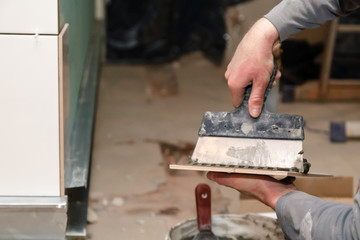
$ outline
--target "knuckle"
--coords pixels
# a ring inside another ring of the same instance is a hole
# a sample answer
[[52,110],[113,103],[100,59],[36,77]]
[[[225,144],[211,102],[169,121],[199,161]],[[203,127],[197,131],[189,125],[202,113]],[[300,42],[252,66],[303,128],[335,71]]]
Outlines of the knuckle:
[[250,96],[249,103],[250,101],[251,105],[256,106],[261,106],[263,102],[263,97],[259,96]]
[[226,70],[225,75],[224,73],[224,77],[228,80],[229,78],[229,74],[230,76],[229,70]]
[[233,78],[228,78],[227,84],[229,88],[233,89],[237,89],[238,87],[238,85],[236,81],[235,82]]

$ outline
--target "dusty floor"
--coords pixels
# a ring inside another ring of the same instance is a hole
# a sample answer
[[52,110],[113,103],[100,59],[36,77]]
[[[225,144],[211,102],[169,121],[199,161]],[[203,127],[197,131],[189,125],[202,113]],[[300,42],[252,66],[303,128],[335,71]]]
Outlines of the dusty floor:
[[[238,193],[234,190],[219,186],[207,180],[203,173],[183,171],[169,171],[168,166],[169,162],[184,160],[191,151],[197,139],[197,133],[203,113],[208,110],[219,111],[232,109],[229,93],[223,76],[224,68],[214,66],[198,54],[184,57],[163,72],[150,70],[143,66],[103,65],[99,89],[99,97],[96,121],[90,192],[89,220],[88,239],[101,240],[123,239],[132,240],[146,239],[155,240],[163,239],[173,224],[195,216],[194,187],[201,182],[210,183],[212,190],[213,213],[238,213],[240,204]],[[304,150],[306,158],[312,163],[311,172],[324,172],[340,176],[354,176],[354,191],[360,172],[360,141],[351,141],[341,144],[330,143],[328,133],[330,120],[360,120],[360,103],[295,103],[287,104],[279,103],[278,112],[303,115],[306,122]],[[148,80],[167,73],[174,68],[174,76],[178,82],[178,93],[176,84],[170,83],[164,91],[158,88],[163,84]]]

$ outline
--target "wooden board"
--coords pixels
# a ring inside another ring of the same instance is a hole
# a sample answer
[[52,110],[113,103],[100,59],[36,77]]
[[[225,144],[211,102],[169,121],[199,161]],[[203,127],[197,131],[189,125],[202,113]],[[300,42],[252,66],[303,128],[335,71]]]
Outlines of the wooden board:
[[299,86],[295,87],[294,100],[316,101],[320,100],[325,101],[352,101],[360,99],[360,79],[332,79],[330,74],[332,66],[334,48],[336,48],[336,38],[338,33],[356,33],[360,32],[360,25],[346,24],[339,24],[339,19],[335,19],[329,23],[329,30],[323,56],[323,60],[320,77],[319,81],[313,82],[307,82]]
[[321,98],[319,81],[315,79],[307,82],[301,85],[295,87],[294,92],[294,101],[317,101],[321,100],[330,101],[358,101],[360,98],[360,80],[352,79],[329,79],[327,83],[327,88],[326,93],[323,94],[323,98]]
[[68,29],[69,25],[65,24],[59,36],[59,75],[59,132],[60,140],[59,138],[60,164],[60,195],[65,196],[64,163],[66,158],[69,158],[70,136],[70,118],[69,114],[70,110],[70,93],[69,58],[69,33]]
[[333,177],[333,175],[320,173],[312,173],[304,174],[297,172],[293,172],[274,170],[253,169],[237,168],[226,167],[212,166],[205,166],[193,165],[187,164],[189,165],[177,164],[171,164],[170,163],[169,168],[175,170],[182,170],[203,171],[221,172],[230,173],[237,173],[248,174],[263,175],[267,175],[275,177],[286,177],[290,176],[297,177]]

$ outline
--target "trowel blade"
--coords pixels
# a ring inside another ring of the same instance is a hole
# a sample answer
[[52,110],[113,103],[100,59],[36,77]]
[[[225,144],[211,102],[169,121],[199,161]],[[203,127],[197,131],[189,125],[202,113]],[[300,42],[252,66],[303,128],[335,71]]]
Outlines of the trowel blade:
[[191,158],[192,163],[203,165],[213,165],[211,164],[248,168],[262,169],[263,168],[291,171],[302,172],[304,171],[303,156],[303,142],[300,140],[283,140],[263,139],[241,138],[217,137],[199,137],[195,148]]

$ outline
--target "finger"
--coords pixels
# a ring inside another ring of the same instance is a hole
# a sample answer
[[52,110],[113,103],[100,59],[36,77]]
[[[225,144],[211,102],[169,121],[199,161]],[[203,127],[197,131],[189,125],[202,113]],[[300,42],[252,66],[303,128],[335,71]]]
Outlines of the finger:
[[275,78],[276,80],[277,78],[277,80],[281,78],[281,74],[280,70],[277,70],[277,72]]
[[241,87],[243,86],[237,84],[230,80],[228,82],[228,86],[231,94],[232,102],[233,105],[236,109],[242,102],[244,97],[245,87]]
[[247,174],[234,174],[215,172],[208,172],[207,174],[207,178],[218,183],[219,184],[231,187],[236,188],[237,184],[238,184],[247,179],[258,180],[276,181],[276,180],[268,176],[259,175]]
[[287,177],[281,180],[280,182],[287,184],[293,184],[293,182],[297,179],[294,177],[290,176],[288,177]]
[[[274,179],[268,176],[262,175],[249,174],[237,173],[231,173],[213,172],[208,172],[207,175],[208,179],[212,180],[227,179],[232,179],[232,180],[236,178],[243,178],[260,179],[265,179],[274,180]],[[291,178],[289,177],[288,177],[289,179]]]
[[207,178],[213,181],[217,181],[216,182],[220,179],[225,179],[229,177],[231,175],[226,173],[212,172],[208,172],[207,174]]
[[277,85],[278,79],[279,81],[281,77],[281,73],[278,69],[274,80],[272,84],[271,88],[275,87]]
[[252,89],[249,100],[249,112],[251,116],[251,117],[256,118],[260,115],[262,109],[264,98],[264,94],[267,87],[268,82],[258,79],[258,81],[254,81]]
[[229,69],[228,67],[224,75],[225,76],[225,80],[226,78],[228,81],[230,73]]
[[[212,180],[221,185],[234,188],[239,187],[239,184],[241,184],[241,178],[242,178],[240,174],[233,174],[214,172],[208,172],[207,175],[208,179]],[[240,179],[240,183],[239,181]]]
[[277,84],[276,78],[273,82],[271,87],[269,88],[274,88]]

